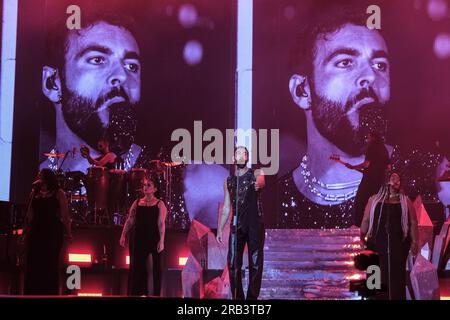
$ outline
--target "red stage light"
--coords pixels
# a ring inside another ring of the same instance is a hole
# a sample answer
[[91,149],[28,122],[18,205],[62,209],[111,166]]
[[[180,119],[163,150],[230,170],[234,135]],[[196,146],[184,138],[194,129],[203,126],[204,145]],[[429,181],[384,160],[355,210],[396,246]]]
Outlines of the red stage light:
[[23,229],[17,229],[13,230],[13,235],[22,235],[23,233]]
[[126,257],[126,265],[129,265],[130,263],[130,257],[128,254]]
[[92,259],[91,254],[83,254],[73,253],[69,253],[68,256],[69,262],[88,263],[92,263]]
[[185,257],[179,257],[178,262],[179,266],[185,266],[187,262],[187,259],[189,258]]

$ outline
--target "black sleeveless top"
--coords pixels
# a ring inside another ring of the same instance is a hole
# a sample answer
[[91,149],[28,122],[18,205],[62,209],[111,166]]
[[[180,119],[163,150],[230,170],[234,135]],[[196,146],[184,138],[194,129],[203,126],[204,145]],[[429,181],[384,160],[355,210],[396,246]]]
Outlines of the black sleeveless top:
[[136,209],[134,243],[140,252],[142,249],[144,255],[151,252],[157,253],[157,245],[160,239],[158,224],[159,210],[159,200],[155,205],[151,206],[140,206],[138,205]]
[[254,170],[250,169],[247,172],[238,178],[236,175],[230,176],[227,179],[227,187],[230,194],[230,198],[233,210],[233,217],[238,213],[238,228],[246,229],[250,226],[260,222],[262,217],[262,210],[260,198],[260,192],[255,190],[255,185],[256,179],[254,175]]
[[374,213],[374,217],[373,226],[372,236],[370,240],[373,242],[382,241],[387,238],[387,233],[394,239],[399,241],[403,241],[403,230],[401,221],[402,219],[402,209],[400,203],[384,203],[383,205],[379,202],[376,206]]
[[45,241],[50,241],[61,238],[63,231],[63,225],[59,213],[59,202],[56,195],[56,190],[50,197],[34,197],[31,204],[33,212],[30,229],[30,238],[36,241],[42,240]]

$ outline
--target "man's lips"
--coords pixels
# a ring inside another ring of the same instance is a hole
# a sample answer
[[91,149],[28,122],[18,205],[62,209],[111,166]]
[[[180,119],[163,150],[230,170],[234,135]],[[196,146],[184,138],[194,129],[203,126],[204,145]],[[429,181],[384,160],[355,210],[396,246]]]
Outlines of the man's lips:
[[126,100],[125,98],[120,96],[116,96],[108,100],[101,105],[97,110],[97,112],[101,112],[108,108],[112,105],[116,103],[118,103],[125,102]]
[[370,97],[367,97],[360,100],[353,105],[349,110],[347,113],[347,115],[349,115],[357,111],[362,107],[365,105],[370,104],[375,102],[375,99]]

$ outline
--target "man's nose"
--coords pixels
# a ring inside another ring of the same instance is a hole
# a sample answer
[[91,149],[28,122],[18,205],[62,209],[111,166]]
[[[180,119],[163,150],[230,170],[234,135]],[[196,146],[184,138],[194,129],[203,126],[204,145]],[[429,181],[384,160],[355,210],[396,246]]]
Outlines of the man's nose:
[[109,77],[108,78],[108,83],[112,86],[119,86],[123,84],[126,80],[127,78],[127,74],[123,66],[119,63],[117,63],[113,68]]
[[367,88],[371,86],[374,82],[376,77],[375,72],[369,64],[368,66],[364,67],[359,76],[357,80],[357,83],[358,87],[363,88]]

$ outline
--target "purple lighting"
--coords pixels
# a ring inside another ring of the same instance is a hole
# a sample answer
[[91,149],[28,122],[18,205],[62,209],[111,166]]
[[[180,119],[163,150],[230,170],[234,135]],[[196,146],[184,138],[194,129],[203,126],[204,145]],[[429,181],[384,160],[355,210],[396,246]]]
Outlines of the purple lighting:
[[441,59],[445,59],[450,57],[450,34],[446,33],[441,33],[436,36],[434,43],[434,51],[437,57]]
[[428,3],[427,10],[428,14],[432,20],[437,21],[441,20],[446,17],[448,8],[447,2],[444,0],[430,0]]
[[198,19],[198,14],[196,9],[193,5],[189,4],[185,4],[180,7],[178,14],[178,19],[181,25],[186,28],[190,28],[194,27],[197,23]]
[[203,57],[203,47],[201,43],[195,40],[191,40],[186,43],[184,48],[183,51],[183,57],[186,63],[191,66],[196,65],[200,63]]

